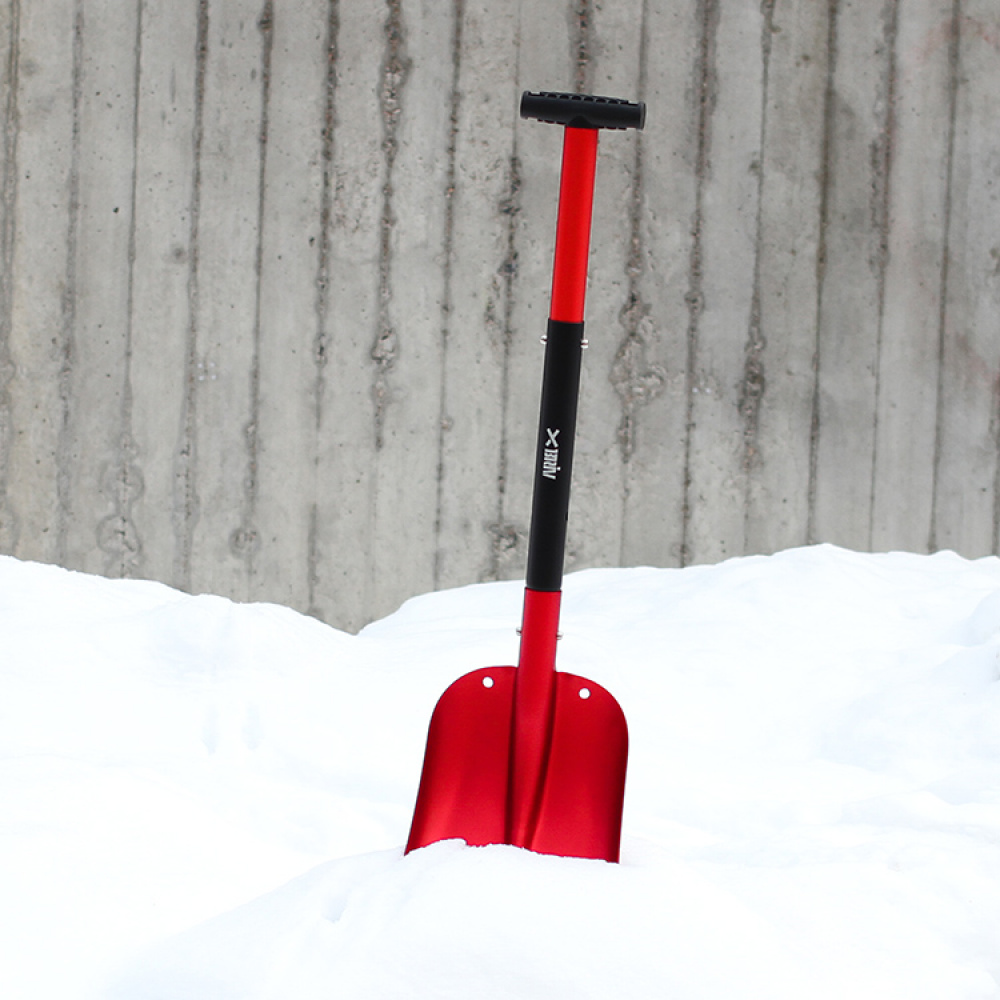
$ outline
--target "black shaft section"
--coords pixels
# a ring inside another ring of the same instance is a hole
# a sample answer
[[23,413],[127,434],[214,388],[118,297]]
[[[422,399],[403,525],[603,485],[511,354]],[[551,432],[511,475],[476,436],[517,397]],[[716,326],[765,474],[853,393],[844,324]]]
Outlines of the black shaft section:
[[584,324],[559,322],[549,319],[543,376],[526,578],[527,588],[539,591],[560,591],[562,582],[583,343]]

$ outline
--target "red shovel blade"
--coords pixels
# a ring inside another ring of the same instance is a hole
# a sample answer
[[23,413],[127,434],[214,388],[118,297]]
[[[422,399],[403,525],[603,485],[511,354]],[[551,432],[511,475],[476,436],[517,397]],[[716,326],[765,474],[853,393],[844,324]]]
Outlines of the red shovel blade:
[[[508,666],[479,669],[458,679],[443,693],[432,715],[419,790],[406,852],[441,840],[459,838],[474,846],[509,842],[511,739],[516,668]],[[616,700],[600,685],[572,674],[557,672],[551,737],[536,815],[523,847],[543,853],[618,862],[628,745],[625,717]]]

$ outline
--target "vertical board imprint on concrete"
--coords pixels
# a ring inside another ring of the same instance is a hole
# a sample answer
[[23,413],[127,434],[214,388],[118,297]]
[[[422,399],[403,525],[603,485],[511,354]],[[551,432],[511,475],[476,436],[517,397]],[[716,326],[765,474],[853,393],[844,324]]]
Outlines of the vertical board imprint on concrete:
[[328,319],[331,304],[332,264],[331,230],[334,206],[334,161],[337,149],[336,141],[338,84],[337,69],[340,56],[340,0],[326,0],[325,30],[323,39],[322,114],[320,164],[321,168],[318,231],[316,241],[313,360],[314,368],[310,398],[314,422],[311,447],[307,550],[306,563],[307,613],[321,619],[327,618],[327,612],[320,598],[322,561],[324,557],[323,538],[320,528],[319,479],[320,438],[324,430],[326,414],[324,404],[329,382],[329,365],[332,350],[330,325]]
[[998,504],[1000,500],[1000,467],[997,450],[1000,439],[1000,338],[997,334],[1000,299],[1000,146],[995,126],[1000,75],[1000,23],[995,6],[987,0],[963,0],[951,28],[954,87],[954,122],[949,174],[947,252],[941,328],[940,414],[938,419],[933,538],[936,547],[954,549],[971,557],[998,551]]
[[878,376],[877,372],[884,285],[888,185],[887,168],[890,162],[896,1],[880,5],[837,5],[831,47],[831,78],[826,117],[824,215],[818,344],[812,527],[812,537],[863,550],[870,542]]
[[190,169],[188,217],[186,240],[185,311],[183,325],[182,392],[174,456],[170,470],[172,481],[171,500],[173,539],[173,584],[186,590],[192,589],[194,533],[199,514],[198,449],[199,424],[198,415],[198,382],[207,375],[199,358],[199,325],[201,310],[200,262],[201,246],[203,164],[205,152],[205,134],[206,86],[210,45],[209,0],[197,0],[194,51],[187,54],[193,60],[193,76],[191,98]]
[[[701,72],[705,131],[698,222],[697,253],[692,252],[692,358],[688,471],[689,486],[685,546],[688,562],[707,562],[743,553],[746,502],[745,421],[740,411],[740,388],[745,379],[745,351],[752,310],[763,84],[762,11],[746,8],[739,10],[720,3],[717,13],[706,19]],[[720,54],[736,50],[755,54],[755,58],[728,61]]]
[[0,46],[3,88],[2,109],[0,113],[0,231],[0,374],[0,550],[13,551],[18,541],[17,515],[10,494],[11,451],[14,432],[11,402],[11,384],[15,376],[15,365],[11,347],[12,342],[15,223],[17,200],[17,141],[19,128],[18,109],[19,76],[18,69],[19,1],[15,0],[0,17]]
[[443,193],[444,219],[442,242],[442,277],[440,311],[440,390],[437,420],[436,488],[435,499],[432,582],[434,589],[441,588],[444,559],[442,534],[444,510],[445,438],[449,428],[449,399],[447,375],[452,326],[455,229],[455,200],[457,177],[457,151],[461,108],[462,46],[465,11],[464,0],[454,0],[452,7],[452,28],[449,90],[447,97],[448,119],[445,184]]
[[133,515],[133,508],[144,492],[144,480],[133,430],[133,365],[137,192],[139,133],[139,115],[142,67],[143,18],[144,6],[141,0],[136,6],[133,49],[129,134],[131,143],[128,185],[122,192],[127,200],[127,235],[125,239],[124,314],[122,322],[122,361],[120,379],[118,427],[113,457],[105,472],[102,488],[107,493],[112,512],[101,519],[97,526],[97,545],[105,553],[104,573],[110,576],[133,577],[141,571],[143,559],[142,543]]
[[700,346],[699,339],[701,318],[704,306],[704,256],[703,233],[705,210],[704,199],[712,149],[712,130],[716,101],[717,80],[716,69],[716,43],[719,17],[718,0],[702,0],[698,5],[698,34],[695,52],[692,86],[693,99],[691,111],[695,125],[696,147],[694,158],[695,192],[689,253],[688,285],[685,297],[688,311],[685,375],[685,401],[686,411],[684,439],[682,526],[678,561],[682,567],[690,563],[694,555],[691,534],[692,509],[695,501],[693,493],[693,433],[695,425],[695,397],[697,386],[696,368],[699,362]]
[[747,495],[744,547],[747,552],[771,552],[808,541],[810,461],[815,383],[814,369],[821,245],[824,123],[828,73],[829,5],[772,6],[763,22],[764,82],[753,300],[744,371],[743,407]]
[[951,40],[956,26],[954,0],[927,0],[902,6],[898,16],[893,119],[888,210],[885,226],[885,263],[878,365],[879,380],[875,432],[871,548],[878,550],[893,546],[925,552],[932,545],[935,465],[941,349],[941,323],[949,215],[948,196],[952,171],[956,43]]

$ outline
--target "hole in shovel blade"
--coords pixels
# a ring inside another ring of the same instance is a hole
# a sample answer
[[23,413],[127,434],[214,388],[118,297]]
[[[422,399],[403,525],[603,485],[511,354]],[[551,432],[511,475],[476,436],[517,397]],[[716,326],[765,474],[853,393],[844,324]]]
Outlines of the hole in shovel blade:
[[494,681],[492,677],[486,676],[488,677],[484,677],[482,683],[485,688],[492,688],[494,685]]
[[579,697],[585,700],[591,697],[591,692],[589,688],[584,687],[579,690]]

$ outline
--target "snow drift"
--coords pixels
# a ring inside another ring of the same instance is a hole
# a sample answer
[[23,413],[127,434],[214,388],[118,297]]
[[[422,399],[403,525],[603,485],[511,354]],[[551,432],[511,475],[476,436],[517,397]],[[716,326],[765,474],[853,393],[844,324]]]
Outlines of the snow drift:
[[504,847],[470,848],[452,841],[402,856],[432,707],[451,679],[476,667],[516,662],[521,584],[492,583],[420,597],[353,637],[282,608],[187,596],[155,583],[106,580],[0,556],[0,996],[30,1000],[203,1000],[498,998],[874,998],[979,1000],[1000,993],[1000,560],[902,554],[868,555],[821,546],[685,569],[590,570],[566,577],[559,665],[607,686],[624,708],[632,736],[621,865],[555,858]]

